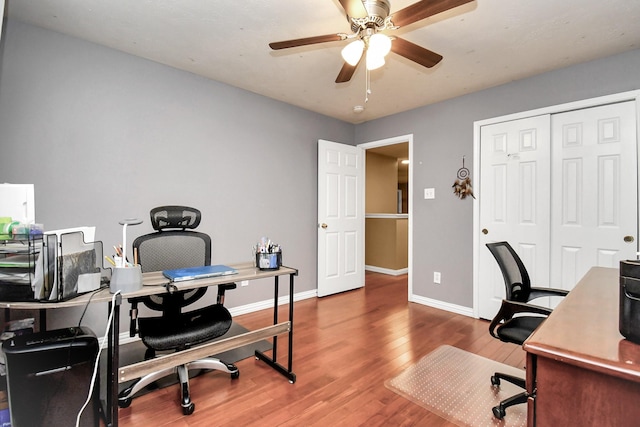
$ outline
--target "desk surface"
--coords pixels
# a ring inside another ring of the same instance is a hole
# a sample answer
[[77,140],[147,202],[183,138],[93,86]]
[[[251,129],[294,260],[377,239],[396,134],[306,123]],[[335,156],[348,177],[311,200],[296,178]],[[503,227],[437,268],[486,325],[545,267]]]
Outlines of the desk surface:
[[640,383],[640,345],[629,342],[619,332],[619,270],[613,268],[593,267],[562,301],[544,323],[529,338],[523,346],[527,352],[594,371],[603,373]]
[[[228,265],[238,270],[238,274],[172,283],[177,290],[213,286],[220,284],[248,280],[253,280],[291,274],[297,275],[297,269],[283,266],[277,270],[259,270],[252,262]],[[97,292],[80,295],[67,301],[55,302],[0,302],[0,308],[23,309],[29,310],[36,309],[49,309],[82,306],[89,302],[94,303],[111,301],[113,296],[107,287]],[[122,297],[127,298],[159,294],[167,292],[166,285],[170,282],[159,272],[143,273],[143,288],[133,292],[122,293]]]

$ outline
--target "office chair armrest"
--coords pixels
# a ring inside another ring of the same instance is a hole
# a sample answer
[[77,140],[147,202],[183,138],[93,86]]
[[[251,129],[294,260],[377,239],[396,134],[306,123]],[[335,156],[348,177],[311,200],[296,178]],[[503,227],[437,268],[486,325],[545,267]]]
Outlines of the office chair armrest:
[[538,298],[542,297],[555,296],[563,297],[567,295],[569,291],[561,289],[553,288],[548,288],[532,287],[528,300],[529,301]]
[[511,319],[516,314],[520,313],[539,314],[547,316],[552,313],[552,309],[535,305],[513,301],[506,300],[502,300],[502,304],[499,311],[489,325],[489,333],[495,338],[500,339],[494,331],[502,322]]
[[137,324],[138,310],[137,305],[138,307],[138,301],[136,300],[129,300],[131,305],[130,314],[130,324],[129,333],[130,337],[134,337],[137,333]]
[[225,292],[228,290],[236,289],[237,286],[236,283],[224,283],[226,284],[222,284],[218,285],[217,303],[221,305],[224,305]]

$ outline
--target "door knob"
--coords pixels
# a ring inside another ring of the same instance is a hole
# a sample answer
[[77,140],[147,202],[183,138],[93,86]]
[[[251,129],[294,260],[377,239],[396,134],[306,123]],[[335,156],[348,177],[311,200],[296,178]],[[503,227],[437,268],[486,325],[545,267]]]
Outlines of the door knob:
[[325,223],[322,223],[321,226],[321,228],[325,229],[329,226]]
[[625,235],[623,239],[625,243],[630,243],[634,242],[635,239],[634,236],[628,235],[626,237]]
[[482,233],[486,235],[487,233],[488,235],[488,230],[485,228],[483,228],[482,231]]

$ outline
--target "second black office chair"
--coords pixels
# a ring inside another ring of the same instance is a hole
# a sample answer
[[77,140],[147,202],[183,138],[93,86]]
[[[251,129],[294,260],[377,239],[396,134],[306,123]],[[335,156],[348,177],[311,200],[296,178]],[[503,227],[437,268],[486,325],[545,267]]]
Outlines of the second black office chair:
[[[536,306],[527,303],[537,298],[554,296],[563,297],[567,295],[568,291],[560,289],[550,288],[532,287],[529,275],[521,259],[507,241],[490,243],[486,245],[495,258],[504,277],[506,296],[502,303],[501,309],[490,324],[490,334],[502,341],[522,345],[527,338],[542,322],[545,318],[538,315],[546,316],[551,313],[551,309]],[[492,409],[495,417],[499,419],[504,417],[506,408],[513,405],[526,402],[528,396],[526,391],[515,396],[508,398]],[[495,386],[499,385],[501,379],[505,380],[525,389],[525,379],[498,372],[491,377],[491,383]],[[520,313],[517,317],[513,316]]]
[[[223,306],[225,291],[237,287],[232,283],[218,286],[217,303],[184,313],[182,309],[203,297],[207,290],[205,287],[187,291],[177,291],[154,296],[130,299],[131,307],[131,329],[129,334],[133,337],[137,332],[146,347],[145,359],[155,358],[156,352],[171,351],[180,351],[224,335],[230,328],[232,321],[229,311]],[[139,261],[143,272],[158,271],[211,264],[211,238],[206,234],[191,230],[200,224],[201,214],[198,209],[181,206],[163,206],[152,210],[150,215],[152,225],[156,232],[138,237],[133,243],[134,250],[138,253]],[[235,365],[226,363],[215,358],[209,357],[171,368],[164,369],[142,377],[119,394],[119,407],[128,407],[134,395],[147,386],[166,376],[177,373],[181,388],[181,403],[185,416],[193,413],[195,406],[190,397],[189,388],[189,369],[212,369],[221,370],[230,374],[233,379],[238,378],[239,372]],[[137,303],[142,303],[153,310],[160,311],[163,315],[155,317],[137,317]]]

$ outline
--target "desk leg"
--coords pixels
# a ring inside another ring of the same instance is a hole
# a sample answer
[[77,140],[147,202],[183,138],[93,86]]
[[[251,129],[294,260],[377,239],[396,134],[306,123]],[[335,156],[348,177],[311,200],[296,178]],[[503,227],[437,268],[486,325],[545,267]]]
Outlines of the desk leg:
[[[273,337],[272,359],[256,349],[255,356],[258,359],[263,361],[283,375],[288,378],[289,382],[293,384],[296,380],[296,376],[292,371],[293,337],[293,303],[294,297],[293,293],[294,289],[294,275],[293,272],[290,276],[289,303],[289,320],[290,324],[289,335],[288,364],[288,368],[283,367],[281,364],[277,363],[277,336]],[[278,276],[275,276],[275,282],[274,286],[275,290],[274,301],[274,325],[278,323],[278,289],[279,287]]]
[[[279,286],[279,277],[275,275],[274,282],[274,316],[273,323],[274,325],[278,323],[278,308]],[[274,363],[277,362],[277,357],[278,337],[274,335],[273,339],[272,356],[272,360]]]
[[[105,415],[107,427],[118,427],[118,382],[117,378],[119,365],[119,328],[121,296],[117,294],[110,331],[108,335],[107,370],[106,399],[106,411]],[[109,301],[108,313],[112,308],[112,303]]]
[[[290,330],[288,334],[288,371],[292,373],[293,344],[293,329],[294,299],[294,275],[290,275],[289,294],[289,312]],[[293,374],[294,378],[293,382],[295,382],[295,374]]]

